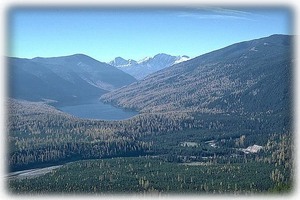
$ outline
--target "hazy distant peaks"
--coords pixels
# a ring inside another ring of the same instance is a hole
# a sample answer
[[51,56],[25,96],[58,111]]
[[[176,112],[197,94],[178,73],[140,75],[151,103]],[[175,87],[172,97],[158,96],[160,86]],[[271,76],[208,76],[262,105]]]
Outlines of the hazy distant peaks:
[[116,67],[133,76],[138,79],[141,79],[148,75],[157,71],[178,63],[185,61],[189,59],[189,57],[185,55],[183,56],[172,56],[167,54],[161,53],[159,54],[158,54],[153,57],[146,57],[137,61],[130,59],[126,60],[126,59],[120,57],[116,57],[113,61],[109,62],[109,64]]
[[175,64],[186,61],[190,59],[188,56],[185,55],[180,57],[173,63]]
[[128,60],[126,60],[121,57],[117,57],[112,61],[108,63],[113,66],[127,65],[128,64]]
[[108,63],[111,65],[117,67],[124,67],[129,66],[135,64],[139,64],[143,63],[148,62],[151,60],[160,60],[158,61],[165,60],[169,60],[173,59],[177,60],[174,62],[179,63],[178,61],[185,61],[189,59],[189,57],[185,55],[183,56],[173,56],[163,53],[161,53],[154,56],[155,57],[150,57],[148,56],[144,58],[137,61],[133,60],[134,59],[129,59],[127,60],[121,57],[117,57],[113,60]]

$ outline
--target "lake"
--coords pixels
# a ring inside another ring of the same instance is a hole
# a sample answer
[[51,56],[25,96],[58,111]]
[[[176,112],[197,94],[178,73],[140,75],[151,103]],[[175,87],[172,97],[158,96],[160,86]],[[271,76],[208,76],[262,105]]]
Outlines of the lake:
[[138,112],[115,107],[109,104],[105,104],[100,101],[96,100],[96,101],[86,103],[77,105],[65,106],[58,107],[59,110],[80,118],[91,119],[112,120],[121,120],[130,118],[138,114]]

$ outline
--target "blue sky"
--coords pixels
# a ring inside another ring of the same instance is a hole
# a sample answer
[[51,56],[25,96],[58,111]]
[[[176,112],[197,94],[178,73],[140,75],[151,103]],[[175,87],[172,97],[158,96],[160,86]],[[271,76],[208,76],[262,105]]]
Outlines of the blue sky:
[[237,42],[259,38],[275,34],[293,34],[292,11],[286,8],[241,8],[200,7],[198,8],[176,8],[130,9],[112,8],[100,9],[43,8],[12,8],[8,14],[8,29],[9,47],[6,55],[24,58],[61,56],[82,53],[90,56],[100,61],[107,62],[118,56],[128,59],[138,60],[148,56],[153,56],[158,53],[165,53],[173,55],[186,55],[193,57],[218,49]]

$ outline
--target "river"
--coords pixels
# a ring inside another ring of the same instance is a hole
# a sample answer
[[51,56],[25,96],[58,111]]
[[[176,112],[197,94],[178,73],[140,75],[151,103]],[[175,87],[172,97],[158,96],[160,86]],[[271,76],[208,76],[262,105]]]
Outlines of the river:
[[6,177],[8,179],[15,179],[36,178],[36,177],[44,175],[54,170],[59,168],[64,165],[58,165],[56,166],[47,167],[41,168],[33,169],[18,171],[9,173]]

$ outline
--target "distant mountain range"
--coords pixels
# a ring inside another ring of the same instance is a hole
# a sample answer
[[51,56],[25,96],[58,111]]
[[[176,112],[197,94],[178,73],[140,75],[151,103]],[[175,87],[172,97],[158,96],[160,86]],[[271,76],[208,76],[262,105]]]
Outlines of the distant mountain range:
[[158,54],[153,57],[147,57],[141,60],[137,61],[131,59],[127,60],[124,59],[120,57],[115,58],[113,61],[109,62],[110,65],[114,66],[131,75],[137,79],[142,79],[148,75],[155,72],[168,67],[175,64],[188,60],[190,58],[187,56],[173,56],[166,54],[160,53],[162,54]]
[[136,109],[142,112],[190,111],[194,111],[206,113],[248,114],[253,113],[276,113],[290,109],[291,97],[291,72],[293,60],[292,55],[292,37],[285,35],[273,35],[268,37],[239,43],[208,53],[187,61],[169,67],[150,75],[143,80],[104,95],[100,98],[105,102],[111,103],[123,107]]
[[76,55],[48,58],[41,58],[39,57],[31,59],[12,58],[8,58],[9,72],[9,96],[13,98],[33,101],[52,100],[62,103],[69,103],[73,101],[80,101],[87,100],[98,97],[107,92],[135,82],[137,80],[128,74],[112,66],[102,62],[100,62],[88,56],[81,54],[74,54]]
[[[292,36],[282,35],[273,35],[268,37],[239,43],[190,59],[185,56],[172,56],[165,54],[158,54],[152,58],[148,57],[140,61],[126,60],[119,57],[109,64],[98,61],[88,56],[81,54],[60,57],[24,59],[18,58],[8,58],[9,72],[9,97],[31,101],[44,101],[70,105],[70,102],[81,102],[101,97],[102,101],[123,107],[138,110],[142,112],[193,111],[205,113],[235,113],[242,114],[263,112],[268,113],[277,113],[289,109],[291,102],[291,70],[293,61],[292,54]],[[130,73],[141,80],[137,81],[137,79],[126,73]]]

